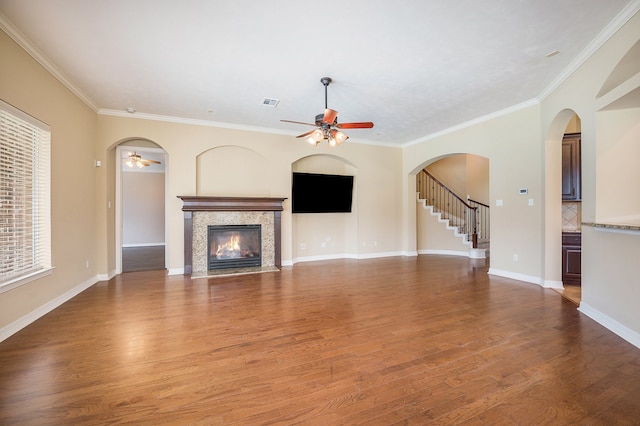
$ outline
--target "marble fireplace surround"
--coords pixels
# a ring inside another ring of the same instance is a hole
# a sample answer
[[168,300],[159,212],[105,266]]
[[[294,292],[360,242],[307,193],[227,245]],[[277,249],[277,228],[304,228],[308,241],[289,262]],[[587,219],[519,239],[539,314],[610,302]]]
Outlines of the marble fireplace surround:
[[[207,258],[207,225],[258,224],[262,225],[262,268],[281,268],[281,214],[285,198],[257,197],[225,197],[203,196],[177,196],[183,201],[184,223],[184,275],[203,276],[208,275]],[[237,272],[229,269],[228,273]],[[221,275],[226,272],[222,270]]]

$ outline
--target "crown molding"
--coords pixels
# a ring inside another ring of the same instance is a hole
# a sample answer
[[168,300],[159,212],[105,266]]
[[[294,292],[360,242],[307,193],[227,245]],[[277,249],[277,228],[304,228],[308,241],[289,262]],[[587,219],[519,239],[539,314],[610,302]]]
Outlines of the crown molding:
[[97,113],[99,109],[95,102],[81,90],[76,86],[23,34],[7,19],[5,15],[0,12],[0,28],[34,59],[84,103]]
[[630,3],[612,20],[610,24],[601,31],[574,60],[542,91],[538,97],[541,102],[557,89],[581,66],[599,49],[619,30],[640,10],[640,0],[635,0]]
[[431,140],[441,136],[455,132],[463,129],[507,115],[539,104],[541,102],[536,98],[523,102],[501,110],[479,117],[457,125],[448,128],[419,138],[401,145],[402,148],[407,147]]

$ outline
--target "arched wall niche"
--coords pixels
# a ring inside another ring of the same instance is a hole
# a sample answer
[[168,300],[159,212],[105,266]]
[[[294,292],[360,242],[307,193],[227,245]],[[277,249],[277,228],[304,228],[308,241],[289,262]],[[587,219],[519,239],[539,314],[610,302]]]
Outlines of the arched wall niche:
[[291,164],[291,172],[349,175],[354,176],[352,213],[308,213],[292,215],[292,263],[329,258],[344,258],[357,257],[358,247],[358,187],[357,168],[353,163],[338,156],[327,154],[313,154],[299,159]]
[[203,196],[268,196],[270,192],[270,176],[266,158],[253,150],[239,146],[221,146],[210,149],[199,154],[196,158],[196,194]]
[[640,41],[636,41],[611,72],[598,95],[597,102],[599,108],[596,114],[595,167],[595,196],[597,201],[595,209],[595,222],[625,225],[640,225],[640,199],[634,195],[637,191],[637,184],[640,180],[640,170],[637,166],[637,160],[640,156],[640,146],[637,142],[640,137]]
[[632,78],[640,73],[640,41],[637,41],[623,57],[609,75],[596,97],[597,98],[601,98]]

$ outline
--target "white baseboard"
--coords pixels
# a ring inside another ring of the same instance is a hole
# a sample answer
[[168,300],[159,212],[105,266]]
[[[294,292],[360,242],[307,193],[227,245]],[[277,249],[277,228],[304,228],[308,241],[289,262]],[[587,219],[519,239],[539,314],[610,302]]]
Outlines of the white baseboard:
[[560,289],[564,289],[563,281],[544,280],[543,285],[543,287],[548,288],[562,290]]
[[383,252],[379,253],[375,253],[363,254],[358,256],[357,259],[372,259],[377,258],[394,257],[403,256],[403,252]]
[[108,281],[112,278],[115,277],[116,273],[115,270],[113,270],[107,274],[98,274],[97,277],[98,281]]
[[98,282],[98,277],[93,277],[59,296],[53,299],[31,312],[8,325],[0,329],[0,342],[6,339],[40,318],[87,289]]
[[625,340],[637,347],[640,348],[640,334],[637,332],[627,327],[597,310],[585,303],[581,302],[578,310]]
[[168,271],[168,275],[184,275],[184,268],[171,268],[166,271]]
[[431,249],[427,249],[425,250],[418,250],[418,254],[425,255],[447,255],[465,257],[469,257],[469,252],[467,251],[442,250]]
[[167,245],[163,242],[159,242],[161,243],[147,243],[127,244],[122,244],[122,248],[127,248],[144,247],[159,246],[163,246]]
[[500,270],[492,268],[490,268],[488,272],[489,275],[494,275],[526,282],[536,284],[542,286],[542,281],[539,277],[531,276],[523,274],[516,273],[509,271]]
[[404,252],[381,252],[377,253],[372,253],[356,255],[352,254],[337,254],[331,255],[309,256],[295,258],[290,261],[283,262],[283,266],[291,266],[296,263],[305,262],[328,260],[343,259],[355,259],[359,260],[379,258],[401,256],[405,255]]

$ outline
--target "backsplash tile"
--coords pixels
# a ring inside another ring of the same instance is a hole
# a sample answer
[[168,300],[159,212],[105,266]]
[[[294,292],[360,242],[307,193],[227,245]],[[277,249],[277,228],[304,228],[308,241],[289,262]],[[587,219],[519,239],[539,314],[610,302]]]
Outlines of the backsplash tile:
[[581,203],[577,202],[562,202],[562,226],[563,230],[572,230],[570,231],[580,230],[581,216]]

